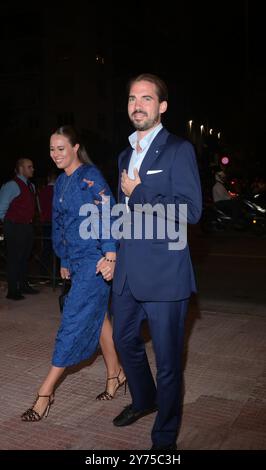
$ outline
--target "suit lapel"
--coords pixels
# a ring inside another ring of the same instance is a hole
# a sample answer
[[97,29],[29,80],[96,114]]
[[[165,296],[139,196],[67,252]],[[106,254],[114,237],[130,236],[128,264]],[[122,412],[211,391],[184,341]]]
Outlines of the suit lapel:
[[147,153],[146,154],[140,168],[139,174],[142,182],[145,179],[147,172],[152,166],[163,150],[165,146],[169,132],[165,129],[163,128],[157,135],[152,142]]
[[120,203],[124,203],[125,201],[125,196],[121,189],[121,174],[124,169],[128,172],[128,170],[129,164],[133,149],[130,147],[128,147],[124,152],[124,153],[121,157],[120,163],[119,166],[119,172],[120,172],[119,176],[118,195],[118,199]]
[[[152,166],[155,161],[159,156],[165,147],[169,133],[165,128],[162,128],[152,142],[147,152],[141,165],[139,173],[141,181],[145,179],[147,172]],[[120,173],[119,178],[119,187],[118,192],[119,202],[121,203],[125,202],[125,198],[124,194],[121,189],[121,172],[125,169],[128,173],[129,164],[133,149],[129,146],[121,157],[119,168]]]
[[125,169],[128,173],[128,170],[129,164],[133,149],[130,147],[128,147],[125,151],[124,155],[121,157],[120,166],[120,172],[121,172]]

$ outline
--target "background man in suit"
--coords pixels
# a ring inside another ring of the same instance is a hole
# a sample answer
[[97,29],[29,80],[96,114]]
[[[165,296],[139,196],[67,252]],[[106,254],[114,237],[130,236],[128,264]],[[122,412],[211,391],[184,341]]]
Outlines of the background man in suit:
[[[146,239],[143,233],[141,237],[121,240],[117,259],[113,285],[112,309],[114,316],[114,338],[128,381],[133,401],[112,422],[117,426],[127,426],[143,416],[158,409],[152,432],[153,449],[175,449],[177,436],[181,421],[182,383],[182,357],[184,334],[184,322],[191,292],[196,290],[194,276],[188,246],[178,250],[169,251],[169,241],[172,241],[167,234],[163,239]],[[163,215],[171,203],[174,208],[173,217],[176,230],[179,226],[179,204],[187,204],[187,223],[197,223],[200,217],[202,200],[198,170],[193,147],[190,143],[169,133],[161,124],[161,116],[167,109],[168,92],[165,83],[158,77],[151,74],[143,74],[131,80],[129,84],[128,113],[131,121],[136,130],[129,138],[130,146],[119,155],[120,182],[119,187],[119,200],[126,203],[131,211],[131,227],[134,234],[134,215],[139,209],[137,205],[150,204],[153,208],[159,203]],[[157,368],[156,385],[152,376],[140,330],[143,320],[148,321],[156,359]],[[154,227],[160,216],[146,208]]]
[[31,287],[27,280],[27,264],[31,253],[33,242],[33,228],[32,223],[35,211],[35,190],[34,186],[30,181],[34,171],[33,164],[30,159],[22,158],[16,162],[15,176],[14,179],[6,183],[0,190],[0,219],[4,220],[4,235],[6,248],[7,262],[7,270],[8,292],[6,298],[14,300],[20,300],[24,299],[23,293],[28,294],[37,294],[39,291]]

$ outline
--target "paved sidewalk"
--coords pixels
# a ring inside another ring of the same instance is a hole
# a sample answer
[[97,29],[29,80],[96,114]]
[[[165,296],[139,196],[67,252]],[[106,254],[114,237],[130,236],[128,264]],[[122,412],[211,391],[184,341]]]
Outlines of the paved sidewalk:
[[[111,421],[130,400],[129,392],[125,397],[121,388],[113,401],[97,402],[94,397],[105,388],[105,369],[102,358],[99,353],[90,364],[86,363],[82,367],[72,368],[56,392],[56,398],[48,417],[37,423],[25,423],[20,420],[20,414],[31,405],[39,385],[48,369],[55,336],[60,318],[58,303],[59,291],[54,292],[48,287],[42,287],[39,296],[29,296],[24,301],[16,302],[5,299],[3,287],[0,293],[0,450],[67,449],[96,450],[147,449],[151,448],[150,433],[154,417],[150,415],[123,429],[114,427]],[[243,308],[237,304],[234,310],[214,301],[206,303],[195,298],[191,303],[188,316],[185,367],[185,400],[182,426],[178,441],[178,449],[266,449],[266,310],[261,307],[258,314],[253,306]],[[154,360],[151,343],[147,342],[149,356],[154,368]]]

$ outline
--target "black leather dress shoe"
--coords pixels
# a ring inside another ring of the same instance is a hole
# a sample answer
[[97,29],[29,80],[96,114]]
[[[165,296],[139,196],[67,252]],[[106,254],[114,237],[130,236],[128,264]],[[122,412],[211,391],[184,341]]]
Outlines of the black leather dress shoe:
[[157,411],[157,406],[155,406],[151,408],[137,411],[133,409],[132,404],[131,404],[127,406],[126,406],[122,412],[115,418],[114,417],[113,424],[116,426],[127,426],[133,423],[139,419],[147,415],[156,411]]
[[159,446],[157,445],[153,445],[151,448],[151,450],[177,450],[177,446],[176,443],[173,443],[171,444]]

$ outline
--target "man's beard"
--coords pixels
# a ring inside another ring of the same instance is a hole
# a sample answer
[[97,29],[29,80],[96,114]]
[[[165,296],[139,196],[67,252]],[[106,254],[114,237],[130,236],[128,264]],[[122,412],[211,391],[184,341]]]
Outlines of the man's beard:
[[130,119],[135,129],[141,131],[145,131],[150,129],[154,127],[159,121],[159,119],[160,115],[158,114],[157,116],[152,119],[148,119],[147,121],[141,123],[137,122],[135,122],[133,117],[130,117]]

